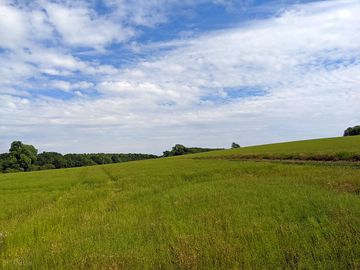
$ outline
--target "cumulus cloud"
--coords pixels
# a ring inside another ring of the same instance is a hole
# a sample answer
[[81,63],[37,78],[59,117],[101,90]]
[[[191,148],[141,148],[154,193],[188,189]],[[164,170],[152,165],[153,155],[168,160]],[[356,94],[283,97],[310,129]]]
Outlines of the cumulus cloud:
[[100,49],[109,44],[116,42],[123,42],[130,38],[135,33],[130,28],[126,28],[112,21],[105,17],[101,17],[87,7],[70,7],[59,4],[47,3],[44,7],[46,10],[50,22],[61,36],[64,42],[73,45],[93,47]]
[[0,1],[0,46],[6,48],[12,48],[20,43],[24,42],[26,38],[27,33],[26,28],[26,23],[20,11],[15,8],[11,6],[6,5]]
[[[356,15],[360,10],[359,5],[353,5],[351,1],[347,5],[330,3],[314,4],[298,10],[286,12],[281,16],[277,18],[256,23],[249,26],[213,33],[186,41],[181,40],[178,45],[175,40],[171,44],[175,49],[159,56],[156,60],[139,63],[135,68],[122,71],[118,76],[118,81],[114,81],[102,83],[100,90],[116,93],[131,92],[135,94],[147,90],[160,97],[165,98],[170,89],[184,97],[190,94],[192,103],[199,103],[202,97],[208,95],[223,95],[223,90],[230,89],[234,92],[248,91],[249,87],[256,89],[261,88],[273,95],[287,87],[294,88],[287,90],[293,93],[299,88],[309,89],[311,85],[318,85],[317,91],[322,91],[332,85],[336,87],[341,83],[349,80],[349,76],[342,72],[352,73],[358,69],[360,43],[359,20]],[[178,102],[179,98],[174,94],[172,102]],[[351,81],[352,84],[356,85],[356,81]],[[331,65],[334,70],[328,70]]]
[[[0,130],[7,141],[12,140],[15,131],[22,138],[40,146],[59,151],[147,151],[156,153],[174,143],[205,146],[223,147],[235,140],[244,145],[276,141],[338,135],[348,125],[356,124],[360,116],[358,105],[360,101],[360,35],[360,4],[355,0],[325,1],[295,6],[274,17],[219,31],[213,31],[193,37],[140,46],[138,50],[150,52],[150,56],[124,67],[116,67],[96,61],[80,59],[70,48],[48,47],[30,42],[30,49],[3,54],[1,59],[5,64],[0,67]],[[83,46],[101,47],[123,40],[101,28],[93,37],[90,32],[88,39],[80,40],[75,32],[83,31],[85,36],[89,28],[76,29],[83,24],[108,26],[104,21],[114,23],[113,17],[100,17],[90,12],[88,6],[82,4],[75,6],[61,6],[61,10],[79,23],[72,29],[67,20],[56,22],[55,15],[49,11],[47,17],[38,20],[48,22],[54,29],[44,28],[43,32],[53,36],[52,30],[60,33],[61,41],[71,46]],[[37,86],[43,89],[47,87],[76,94],[69,100],[48,96],[32,97],[26,89],[34,90]],[[142,25],[153,25],[167,20],[167,11],[149,1],[149,10],[159,8],[160,18],[148,18],[145,12],[136,23]],[[28,38],[24,34],[16,41],[10,36],[0,44],[7,48]],[[126,2],[113,0],[106,3],[116,6],[119,14]],[[96,95],[87,94],[88,89],[96,90]],[[34,73],[39,77],[35,82],[30,81]],[[58,11],[59,4],[50,4]],[[232,4],[219,0],[217,4]],[[128,13],[122,17],[135,16]]]

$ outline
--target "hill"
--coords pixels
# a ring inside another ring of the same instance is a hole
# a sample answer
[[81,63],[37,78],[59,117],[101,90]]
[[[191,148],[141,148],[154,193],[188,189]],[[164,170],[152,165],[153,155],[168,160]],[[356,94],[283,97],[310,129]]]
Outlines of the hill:
[[220,159],[212,157],[237,154],[270,153],[268,154],[357,152],[359,148],[354,147],[358,138],[347,140],[331,139],[271,145],[205,153],[200,156],[209,158],[198,159],[196,155],[87,167],[0,175],[0,269],[280,269],[360,269],[360,168],[354,165],[328,166],[321,164],[291,164]]
[[339,160],[360,161],[360,136],[353,136],[351,137],[341,137],[320,139],[289,142],[264,145],[239,148],[229,150],[217,151],[196,155],[197,156],[192,155],[191,158],[197,157],[210,158],[226,158],[263,159],[287,159],[335,161]]

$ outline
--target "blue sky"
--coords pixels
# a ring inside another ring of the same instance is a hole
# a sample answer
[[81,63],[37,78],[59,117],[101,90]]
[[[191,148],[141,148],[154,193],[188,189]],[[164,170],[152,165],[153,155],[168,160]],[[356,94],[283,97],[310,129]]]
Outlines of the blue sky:
[[320,137],[339,136],[347,126],[359,124],[360,76],[360,2],[356,0],[310,1],[292,0],[272,1],[240,0],[74,0],[42,0],[30,1],[0,0],[0,152],[7,151],[11,141],[18,140],[35,145],[42,151],[77,152],[144,152],[159,153],[177,143],[193,146],[214,147],[228,147],[233,141],[247,145]]

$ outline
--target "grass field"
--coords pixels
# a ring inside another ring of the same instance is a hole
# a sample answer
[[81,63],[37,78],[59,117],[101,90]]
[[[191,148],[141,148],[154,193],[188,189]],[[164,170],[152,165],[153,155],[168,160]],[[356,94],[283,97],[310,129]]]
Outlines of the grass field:
[[[360,136],[351,136],[347,137],[341,137],[321,139],[310,140],[291,142],[264,145],[217,151],[196,155],[201,158],[220,158],[224,157],[227,159],[233,158],[266,159],[287,159],[336,161],[340,160],[355,161],[360,161]],[[190,157],[194,158],[195,156]]]
[[0,175],[0,269],[360,269],[360,169],[357,165],[293,164],[212,159],[216,155],[224,157],[229,152],[266,151],[270,153],[290,152],[309,153],[359,151],[360,142],[358,138],[344,141],[340,139],[272,145],[228,151],[201,154],[210,159],[191,159],[200,155],[70,169]]

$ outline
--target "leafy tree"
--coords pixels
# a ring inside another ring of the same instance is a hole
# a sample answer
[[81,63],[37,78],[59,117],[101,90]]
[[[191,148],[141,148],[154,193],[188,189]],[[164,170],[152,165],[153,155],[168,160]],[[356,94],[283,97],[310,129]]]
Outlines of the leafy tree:
[[118,154],[111,154],[111,159],[112,163],[117,163],[121,162],[121,160]]
[[164,151],[163,153],[163,157],[167,157],[171,156],[171,152],[167,150],[168,151]]
[[23,144],[21,141],[14,141],[11,145],[10,149],[9,150],[9,164],[10,169],[21,170],[26,171],[30,171],[32,166],[36,162],[37,158],[37,150],[34,146],[30,145]]
[[9,157],[11,156],[7,153],[5,153],[0,155],[0,167],[1,171],[5,171],[11,167],[11,165],[16,163],[16,161],[15,157]]
[[188,151],[188,149],[184,146],[180,144],[176,144],[172,149],[172,152],[174,156],[183,155],[187,153]]
[[15,141],[11,145],[9,153],[0,154],[0,172],[6,172],[27,171],[75,167],[87,166],[99,164],[106,164],[131,161],[136,160],[151,159],[158,157],[154,155],[131,153],[127,154],[106,154],[102,153],[96,154],[68,154],[64,155],[54,152],[44,152],[40,154],[37,154],[37,150],[31,145],[26,145],[19,141]]
[[[62,154],[55,152],[44,152],[38,155],[36,164],[40,166],[40,168],[44,169],[45,168],[49,168],[53,167],[58,169],[59,168],[64,168],[68,167],[66,159],[64,158]],[[53,165],[51,166],[46,166],[48,165]]]
[[185,147],[185,146],[180,144],[176,144],[172,149],[171,151],[164,151],[163,153],[163,157],[177,156],[187,154],[198,153],[211,151],[218,150],[222,150],[224,149],[214,148],[209,148],[191,147]]
[[52,164],[46,164],[42,166],[40,166],[40,170],[45,170],[58,169]]
[[108,164],[112,163],[112,157],[110,155],[104,154],[91,154],[90,157],[91,160],[97,164]]
[[240,145],[234,142],[233,142],[231,146],[231,148],[234,148],[232,149],[236,148],[240,148]]
[[360,135],[360,126],[353,126],[355,127],[350,127],[345,130],[344,132],[344,136],[353,136]]
[[69,165],[69,167],[78,167],[95,165],[97,164],[92,160],[91,161],[90,157],[84,154],[66,154],[64,157]]

